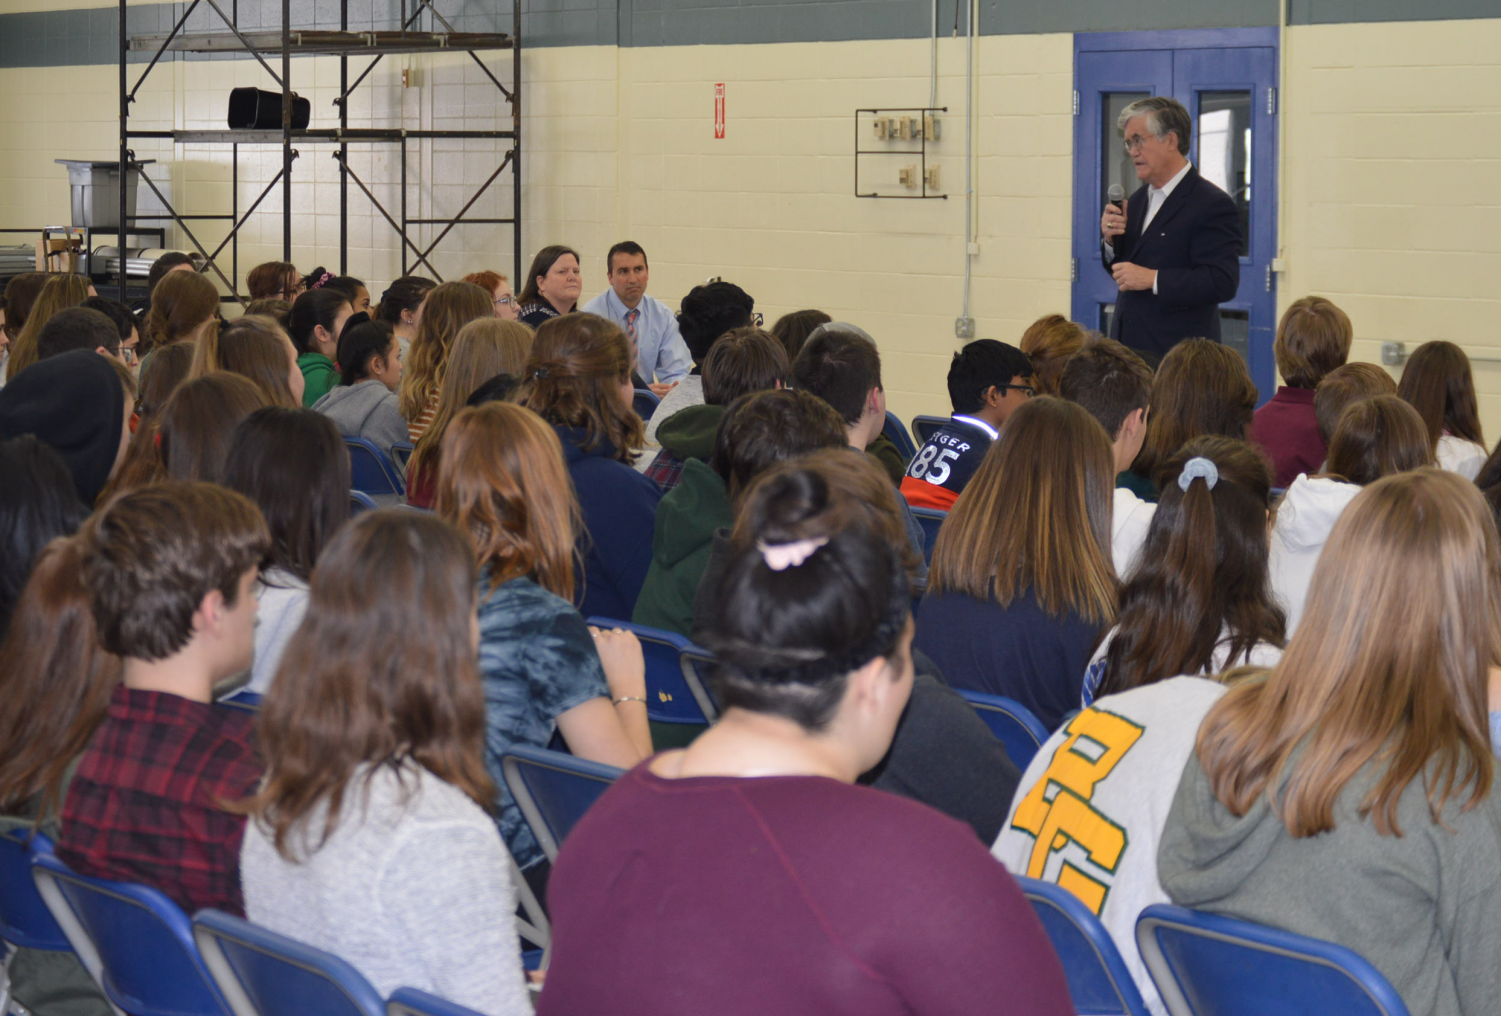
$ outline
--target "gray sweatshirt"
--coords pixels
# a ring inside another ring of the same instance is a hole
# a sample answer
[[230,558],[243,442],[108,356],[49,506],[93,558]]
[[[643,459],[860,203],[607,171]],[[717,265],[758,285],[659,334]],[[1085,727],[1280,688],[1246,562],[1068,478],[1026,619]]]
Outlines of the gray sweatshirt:
[[399,411],[397,395],[378,380],[368,379],[349,387],[340,385],[332,389],[312,406],[314,410],[329,416],[344,436],[366,438],[389,456],[395,443],[410,441],[406,422]]
[[1158,876],[1167,895],[1180,906],[1240,918],[1340,944],[1362,955],[1387,977],[1415,1016],[1476,1016],[1497,1013],[1501,998],[1501,808],[1501,788],[1468,812],[1460,810],[1467,794],[1451,800],[1441,816],[1448,829],[1431,821],[1421,778],[1409,784],[1398,801],[1397,818],[1402,837],[1382,836],[1357,810],[1381,770],[1368,763],[1345,788],[1335,803],[1333,831],[1295,840],[1261,798],[1243,818],[1236,818],[1215,799],[1196,755],[1190,755],[1168,817],[1158,852]]

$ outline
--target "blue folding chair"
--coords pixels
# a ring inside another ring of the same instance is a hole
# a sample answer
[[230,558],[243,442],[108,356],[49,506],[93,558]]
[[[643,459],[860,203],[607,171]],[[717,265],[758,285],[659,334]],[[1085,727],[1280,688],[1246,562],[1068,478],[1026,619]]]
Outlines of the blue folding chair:
[[349,492],[350,504],[350,513],[352,517],[364,511],[377,509],[379,506],[375,499],[362,491],[353,489]]
[[78,874],[52,854],[35,855],[31,867],[40,894],[86,969],[94,976],[113,1005],[131,1016],[232,1016],[195,946],[190,921],[179,907],[158,890],[146,886],[92,878]]
[[1009,757],[1021,769],[1025,769],[1050,734],[1038,719],[1023,705],[1010,698],[962,689],[955,689],[976,711],[1003,744]]
[[513,745],[502,754],[501,763],[505,782],[549,862],[556,860],[560,844],[574,825],[624,771],[618,768],[581,759],[571,755],[525,745]]
[[40,895],[32,875],[32,861],[36,856],[52,854],[53,844],[47,836],[33,832],[29,825],[0,830],[0,939],[16,947],[47,951],[71,951],[72,947]]
[[367,439],[346,436],[344,440],[350,457],[352,488],[374,498],[384,495],[405,495],[405,482],[401,472],[384,452]]
[[415,448],[414,444],[410,442],[397,442],[392,444],[391,453],[392,461],[404,476],[407,471],[408,465]]
[[387,1016],[483,1016],[474,1010],[415,988],[403,987],[392,992],[387,1008]]
[[711,659],[711,655],[676,633],[606,618],[590,617],[587,623],[600,628],[619,628],[634,633],[641,642],[646,664],[647,706],[648,720],[659,723],[707,725],[717,718],[718,710],[700,679],[692,659],[693,654]]
[[660,399],[652,390],[639,388],[634,390],[633,401],[633,407],[638,416],[644,421],[650,419],[660,404]]
[[301,1016],[315,1012],[319,1016],[385,1016],[385,999],[347,960],[217,910],[202,910],[193,917],[192,932],[203,960],[235,1016]]
[[253,713],[258,712],[263,699],[262,694],[252,691],[242,690],[219,700],[218,704]]
[[930,565],[940,528],[947,517],[948,512],[938,509],[911,506],[910,511],[924,532],[924,556]]
[[1115,942],[1098,918],[1071,892],[1055,884],[1017,875],[1016,881],[1031,904],[1062,963],[1075,1013],[1079,1016],[1148,1016],[1149,1011]]
[[939,428],[948,424],[951,420],[946,417],[923,415],[913,417],[911,430],[918,442],[924,445]]
[[1408,1011],[1400,996],[1374,966],[1351,950],[1335,944],[1239,920],[1156,903],[1144,909],[1136,925],[1136,940],[1143,959],[1171,1016],[1249,1016],[1272,1013],[1282,1016],[1407,1016]]
[[917,451],[917,447],[903,422],[892,412],[888,410],[882,434],[893,442],[901,454],[904,460],[910,461]]

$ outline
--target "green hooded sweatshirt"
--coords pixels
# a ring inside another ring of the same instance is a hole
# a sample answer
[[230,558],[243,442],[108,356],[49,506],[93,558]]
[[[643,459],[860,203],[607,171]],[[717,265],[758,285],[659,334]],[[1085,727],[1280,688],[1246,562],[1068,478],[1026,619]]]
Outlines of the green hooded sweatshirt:
[[297,364],[305,379],[305,389],[302,401],[304,408],[310,408],[340,382],[335,363],[324,354],[316,352],[306,352],[297,357]]
[[709,561],[715,530],[733,525],[733,515],[724,482],[717,473],[699,458],[687,459],[680,484],[661,499],[656,514],[652,560],[632,616],[633,622],[689,636],[694,620],[693,602],[702,576]]
[[657,442],[673,456],[681,460],[698,459],[707,462],[711,457],[718,427],[726,408],[722,406],[696,405],[682,409],[660,425],[657,432]]

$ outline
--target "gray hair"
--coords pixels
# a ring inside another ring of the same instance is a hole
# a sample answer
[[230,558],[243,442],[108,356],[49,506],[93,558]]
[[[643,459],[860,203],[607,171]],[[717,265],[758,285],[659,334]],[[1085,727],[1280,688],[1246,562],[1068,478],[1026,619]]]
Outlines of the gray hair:
[[1148,129],[1154,136],[1163,137],[1170,132],[1177,136],[1177,146],[1181,155],[1188,156],[1190,146],[1192,122],[1187,110],[1180,102],[1170,97],[1155,96],[1132,102],[1121,111],[1117,121],[1118,130],[1124,131],[1126,124],[1132,119],[1145,114]]

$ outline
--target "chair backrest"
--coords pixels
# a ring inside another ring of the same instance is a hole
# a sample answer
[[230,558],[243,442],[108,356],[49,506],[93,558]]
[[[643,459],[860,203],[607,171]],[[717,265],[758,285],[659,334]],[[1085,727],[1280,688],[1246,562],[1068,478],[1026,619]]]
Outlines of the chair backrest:
[[1172,1016],[1249,1016],[1273,1012],[1281,1016],[1312,1016],[1337,1013],[1341,1016],[1407,1016],[1407,1007],[1385,977],[1363,958],[1343,946],[1251,923],[1163,904],[1146,907],[1137,921],[1136,935],[1139,951]]
[[88,971],[97,979],[111,1003],[132,1016],[229,1016],[229,1012],[197,950],[187,915],[162,893],[147,886],[91,878],[77,874],[54,855],[38,855],[33,858],[33,874],[44,901]]
[[259,711],[263,698],[262,693],[246,690],[241,690],[219,700],[218,704],[248,712],[255,713]]
[[371,496],[359,490],[353,490],[349,491],[350,503],[350,511],[352,517],[364,511],[377,509],[379,505]]
[[34,856],[52,853],[52,844],[49,838],[28,826],[0,829],[0,939],[17,947],[49,951],[70,951],[72,947],[37,890],[31,871]]
[[909,509],[924,533],[924,555],[929,565],[931,563],[938,533],[941,526],[947,517],[948,512],[938,509],[919,507],[914,506]]
[[917,453],[917,448],[903,421],[888,409],[882,434],[888,438],[896,445],[904,460],[910,460]]
[[392,992],[387,1008],[387,1016],[483,1016],[474,1010],[415,988],[403,987]]
[[673,632],[606,618],[590,617],[588,624],[603,628],[620,628],[635,634],[641,643],[646,664],[647,710],[649,721],[672,724],[709,724],[717,717],[717,710],[691,663],[683,660],[684,652],[708,656],[707,651],[695,646],[687,639]]
[[391,447],[391,457],[398,470],[405,474],[412,454],[415,448],[414,444],[410,442],[395,442]]
[[1070,891],[1052,883],[1019,876],[1016,881],[1031,904],[1062,963],[1075,1012],[1081,1016],[1147,1016],[1149,1011],[1115,942],[1098,918]]
[[660,402],[660,398],[650,389],[634,389],[633,406],[635,411],[642,420],[647,420],[651,418]]
[[402,474],[384,452],[367,439],[346,436],[344,440],[350,456],[352,488],[368,495],[405,494],[405,483]]
[[1024,770],[1050,733],[1026,707],[1010,698],[962,689],[954,689],[966,699],[1004,745],[1008,755],[1018,767]]
[[939,428],[948,424],[951,420],[946,417],[923,415],[913,417],[911,430],[918,442],[925,444]]
[[195,915],[192,924],[194,937],[203,960],[235,1016],[301,1016],[315,1012],[319,1016],[385,1016],[385,999],[351,964],[336,956],[218,910],[204,910]]
[[502,756],[502,771],[506,784],[550,863],[555,860],[561,843],[573,826],[624,771],[618,768],[588,761],[571,755],[525,745],[513,745]]

